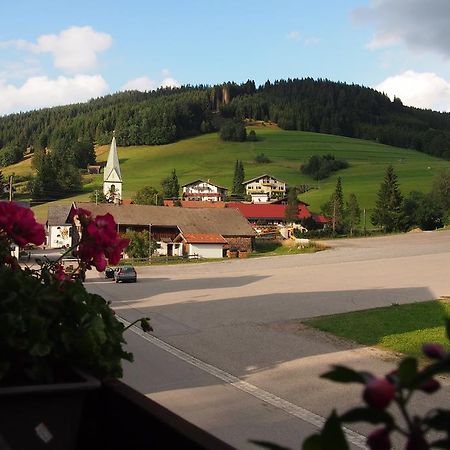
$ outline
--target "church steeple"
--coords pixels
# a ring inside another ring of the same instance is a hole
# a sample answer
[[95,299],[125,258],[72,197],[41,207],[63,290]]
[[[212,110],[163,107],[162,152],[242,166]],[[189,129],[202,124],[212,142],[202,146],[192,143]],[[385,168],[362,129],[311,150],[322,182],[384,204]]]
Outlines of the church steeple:
[[118,156],[117,152],[117,148],[115,136],[115,132],[113,130],[113,136],[108,157],[107,163],[105,167],[104,172],[103,192],[109,201],[116,203],[120,202],[122,198],[122,180]]

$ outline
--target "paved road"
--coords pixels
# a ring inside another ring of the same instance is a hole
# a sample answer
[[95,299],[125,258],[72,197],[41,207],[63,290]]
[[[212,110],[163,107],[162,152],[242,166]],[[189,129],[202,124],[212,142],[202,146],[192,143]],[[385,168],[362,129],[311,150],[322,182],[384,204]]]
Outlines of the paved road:
[[[370,348],[355,347],[302,326],[299,319],[334,313],[431,299],[450,294],[450,232],[443,231],[364,239],[355,239],[329,242],[334,248],[320,253],[178,266],[156,266],[138,269],[139,283],[117,285],[92,274],[86,286],[110,299],[119,315],[130,321],[143,315],[150,315],[155,332],[147,339],[131,332],[128,337],[129,348],[135,353],[135,362],[125,367],[125,381],[195,423],[240,449],[257,448],[247,439],[266,439],[295,448],[317,426],[333,407],[340,409],[354,405],[361,393],[358,387],[330,383],[318,377],[333,363],[348,364],[353,367],[383,373],[393,368],[393,357]],[[418,398],[417,409],[426,408],[436,401],[435,397]],[[356,448],[361,447],[361,436],[351,435]],[[450,391],[445,389],[440,395],[448,404]],[[355,430],[363,435],[370,429],[359,425]]]

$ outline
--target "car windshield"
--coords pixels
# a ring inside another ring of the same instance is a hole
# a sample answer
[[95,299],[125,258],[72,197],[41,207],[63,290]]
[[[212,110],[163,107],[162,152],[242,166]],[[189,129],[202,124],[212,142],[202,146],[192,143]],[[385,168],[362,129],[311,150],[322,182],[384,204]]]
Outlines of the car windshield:
[[124,267],[120,269],[121,271],[122,272],[126,272],[124,273],[130,272],[134,272],[134,268],[132,267]]

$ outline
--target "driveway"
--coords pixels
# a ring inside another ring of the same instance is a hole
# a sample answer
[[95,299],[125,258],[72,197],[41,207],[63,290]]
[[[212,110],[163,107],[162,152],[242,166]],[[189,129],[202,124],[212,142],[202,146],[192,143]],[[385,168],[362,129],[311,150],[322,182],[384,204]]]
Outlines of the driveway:
[[[450,294],[450,232],[440,231],[373,238],[330,241],[332,249],[314,254],[226,261],[193,265],[144,267],[138,269],[138,284],[116,285],[90,273],[87,287],[109,299],[120,316],[130,321],[143,315],[150,316],[155,333],[146,337],[130,332],[127,340],[135,356],[135,363],[125,366],[125,382],[238,448],[257,448],[247,439],[265,439],[294,448],[321,423],[333,408],[346,408],[359,403],[360,388],[327,382],[318,377],[333,364],[346,364],[381,374],[393,368],[394,356],[373,349],[352,345],[304,326],[301,319],[329,314],[432,299]],[[356,448],[361,448],[365,433],[371,428],[357,426],[351,438]],[[436,400],[436,396],[417,398],[417,409],[429,408]],[[442,401],[449,402],[449,392],[446,388],[439,394]]]

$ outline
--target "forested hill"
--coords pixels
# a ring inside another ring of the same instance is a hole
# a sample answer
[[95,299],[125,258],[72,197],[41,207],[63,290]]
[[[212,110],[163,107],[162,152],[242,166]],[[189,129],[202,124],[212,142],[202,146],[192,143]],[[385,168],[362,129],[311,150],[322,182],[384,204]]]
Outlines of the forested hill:
[[45,109],[0,117],[0,165],[6,165],[21,157],[25,149],[64,148],[77,141],[105,144],[111,140],[111,131],[115,129],[119,145],[164,144],[186,137],[215,130],[221,118],[247,118],[274,121],[283,129],[328,133],[371,140],[400,147],[411,148],[450,160],[450,114],[424,110],[404,106],[398,98],[392,101],[385,95],[369,88],[324,80],[307,78],[268,82],[257,88],[252,80],[242,84],[228,83],[218,86],[186,86],[179,88],[170,88],[146,93],[134,91],[123,92],[92,100],[86,103]]

